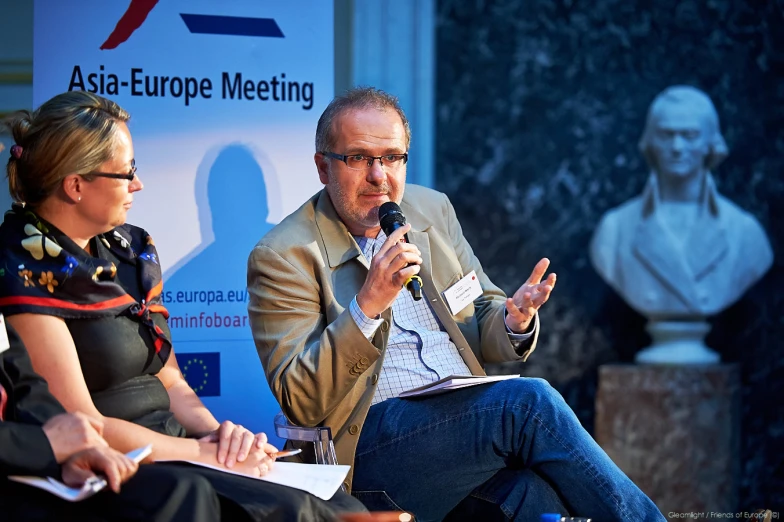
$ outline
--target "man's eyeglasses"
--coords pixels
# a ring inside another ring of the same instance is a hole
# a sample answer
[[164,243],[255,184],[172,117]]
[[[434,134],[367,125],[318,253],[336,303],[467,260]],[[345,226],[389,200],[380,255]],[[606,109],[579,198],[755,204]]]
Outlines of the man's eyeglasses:
[[135,162],[135,160],[131,160],[131,168],[129,172],[125,174],[114,173],[96,172],[90,172],[83,175],[88,176],[104,177],[106,178],[127,180],[132,181],[136,175],[137,169]]
[[389,154],[381,156],[371,156],[360,154],[346,155],[342,155],[331,152],[324,151],[320,153],[328,157],[343,161],[350,169],[359,170],[367,170],[371,168],[375,160],[377,159],[382,167],[394,168],[398,168],[407,162],[408,157],[408,153],[396,154]]

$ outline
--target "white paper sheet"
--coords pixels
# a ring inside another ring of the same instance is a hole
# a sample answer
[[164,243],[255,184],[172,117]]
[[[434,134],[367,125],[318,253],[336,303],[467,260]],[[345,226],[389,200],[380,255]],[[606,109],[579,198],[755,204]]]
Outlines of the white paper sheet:
[[330,499],[342,484],[351,468],[347,465],[323,465],[289,462],[275,462],[272,470],[262,477],[253,477],[225,468],[192,461],[179,461],[217,470],[223,472],[242,476],[253,479],[265,481],[298,489],[308,492],[324,500]]
[[519,374],[514,375],[484,376],[464,376],[452,375],[439,380],[433,383],[401,392],[398,397],[401,398],[408,398],[425,396],[438,394],[461,388],[496,382],[510,379],[519,378]]
[[[80,488],[72,488],[57,480],[51,477],[19,476],[9,476],[8,479],[17,482],[29,485],[46,491],[70,502],[76,502],[88,498],[97,493],[106,487],[107,483],[105,479],[98,477],[94,477],[90,479]],[[125,455],[138,463],[151,453],[152,445],[149,445],[130,452]]]

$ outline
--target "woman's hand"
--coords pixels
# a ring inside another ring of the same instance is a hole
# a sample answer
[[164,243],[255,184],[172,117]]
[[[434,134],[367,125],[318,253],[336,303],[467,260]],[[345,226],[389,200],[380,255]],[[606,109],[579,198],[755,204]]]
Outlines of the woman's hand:
[[[243,463],[252,451],[259,451],[266,454],[277,451],[271,445],[267,444],[267,436],[263,433],[255,434],[240,425],[235,424],[230,421],[224,421],[217,429],[198,440],[217,443],[217,461],[222,465],[231,468],[238,462]],[[264,450],[268,448],[273,448],[270,452]]]
[[243,462],[238,462],[233,470],[257,478],[265,475],[271,471],[273,467],[274,461],[266,451],[260,450],[253,450]]
[[[271,456],[278,451],[274,446],[264,443],[261,448],[252,447],[243,461],[236,461],[232,467],[232,471],[256,478],[267,474],[272,469],[275,459]],[[204,438],[199,440],[200,452],[201,457],[197,460],[213,465],[216,463],[216,456],[218,449],[218,442],[213,442],[209,441]],[[265,437],[264,434],[258,434]]]

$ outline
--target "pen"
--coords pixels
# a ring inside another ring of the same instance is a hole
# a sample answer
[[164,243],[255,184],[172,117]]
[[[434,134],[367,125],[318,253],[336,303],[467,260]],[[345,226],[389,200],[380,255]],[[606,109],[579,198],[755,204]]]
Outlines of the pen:
[[96,493],[106,487],[107,483],[106,479],[99,476],[94,476],[87,479],[83,485],[83,489],[86,489],[94,493]]
[[275,459],[279,458],[292,456],[298,454],[303,450],[299,449],[293,449],[291,450],[286,450],[277,452],[269,455],[271,458]]

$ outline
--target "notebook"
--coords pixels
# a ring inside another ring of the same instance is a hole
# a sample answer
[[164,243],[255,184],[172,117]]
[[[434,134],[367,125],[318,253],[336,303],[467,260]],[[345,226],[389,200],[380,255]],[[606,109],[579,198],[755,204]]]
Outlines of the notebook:
[[510,379],[519,378],[519,374],[514,375],[482,376],[468,376],[452,375],[426,385],[401,392],[398,397],[401,398],[409,398],[440,394],[453,390],[462,388],[501,381]]
[[[60,481],[50,477],[20,476],[9,476],[8,479],[17,482],[29,485],[49,492],[65,500],[72,502],[77,502],[83,500],[92,496],[104,489],[108,483],[104,478],[97,476],[88,479],[81,488],[73,488],[68,486]],[[150,454],[152,449],[152,444],[147,446],[134,450],[125,455],[138,463]]]

